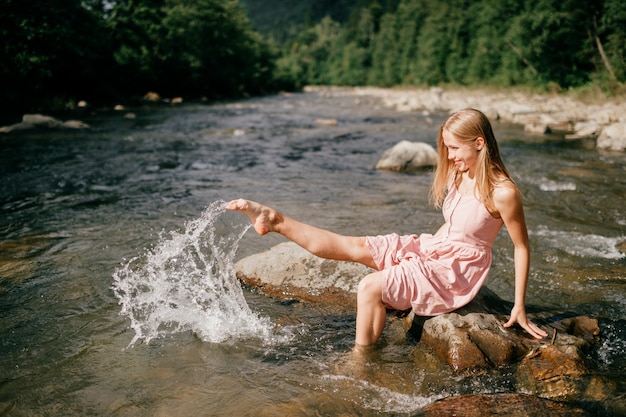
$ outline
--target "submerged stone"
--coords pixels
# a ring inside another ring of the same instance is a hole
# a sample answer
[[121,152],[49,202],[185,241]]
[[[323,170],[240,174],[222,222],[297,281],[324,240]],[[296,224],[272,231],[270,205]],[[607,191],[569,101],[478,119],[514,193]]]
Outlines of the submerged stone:
[[425,407],[416,417],[447,417],[451,416],[464,417],[506,416],[511,417],[582,417],[586,415],[582,409],[565,404],[529,395],[510,393],[505,394],[477,394],[449,397],[435,402]]

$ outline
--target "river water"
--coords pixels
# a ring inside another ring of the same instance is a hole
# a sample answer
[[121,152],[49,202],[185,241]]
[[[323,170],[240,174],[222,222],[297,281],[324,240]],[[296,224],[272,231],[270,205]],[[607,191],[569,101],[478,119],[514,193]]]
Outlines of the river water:
[[[436,144],[436,132],[445,115],[399,112],[383,107],[378,99],[341,94],[309,92],[210,105],[133,109],[135,119],[116,112],[95,112],[75,116],[92,124],[92,130],[79,132],[34,132],[0,137],[0,415],[25,416],[308,415],[415,415],[427,404],[447,396],[468,393],[519,392],[512,367],[473,375],[455,375],[420,344],[410,341],[392,324],[384,334],[385,343],[358,372],[350,354],[354,336],[354,314],[271,299],[252,288],[243,288],[234,280],[232,262],[285,241],[278,236],[256,236],[240,213],[224,212],[222,202],[242,196],[275,206],[293,217],[346,234],[435,232],[441,222],[441,213],[428,205],[429,171],[412,174],[377,172],[373,167],[383,151],[403,139]],[[526,135],[518,126],[494,123],[504,159],[523,192],[533,254],[527,303],[557,310],[572,310],[599,318],[603,337],[589,354],[592,370],[616,383],[616,396],[624,396],[626,365],[626,259],[618,249],[626,237],[626,154],[598,151],[592,143]],[[506,299],[513,299],[512,247],[504,230],[495,242],[493,267],[487,286]],[[336,118],[338,126],[316,125],[319,118]]]

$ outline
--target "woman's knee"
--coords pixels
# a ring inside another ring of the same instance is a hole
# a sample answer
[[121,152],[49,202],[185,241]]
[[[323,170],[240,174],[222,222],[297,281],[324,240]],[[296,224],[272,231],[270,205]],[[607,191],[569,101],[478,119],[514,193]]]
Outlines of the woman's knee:
[[382,284],[383,278],[381,272],[376,272],[366,276],[359,282],[357,295],[357,299],[360,301],[372,300],[382,302]]

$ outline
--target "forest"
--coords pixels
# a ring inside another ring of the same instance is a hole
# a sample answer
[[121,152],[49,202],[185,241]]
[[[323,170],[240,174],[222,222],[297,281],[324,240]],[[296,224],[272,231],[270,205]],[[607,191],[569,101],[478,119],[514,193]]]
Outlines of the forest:
[[626,79],[626,2],[619,0],[427,0],[101,0],[0,0],[0,98],[3,114],[71,108],[81,99],[98,106],[117,102],[134,103],[149,91],[157,91],[161,96],[210,101],[301,89],[304,85],[375,86],[426,86],[437,85],[521,87],[552,91],[593,88],[607,95],[624,94]]

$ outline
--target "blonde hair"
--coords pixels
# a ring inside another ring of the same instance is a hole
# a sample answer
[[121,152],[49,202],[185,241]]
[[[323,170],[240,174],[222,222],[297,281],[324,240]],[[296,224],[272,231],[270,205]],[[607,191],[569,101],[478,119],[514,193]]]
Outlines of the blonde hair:
[[491,213],[495,212],[492,195],[495,187],[507,182],[514,186],[514,183],[501,158],[499,148],[489,120],[481,111],[469,107],[452,114],[440,127],[437,141],[439,158],[430,195],[431,201],[436,207],[441,208],[451,182],[455,181],[457,188],[462,180],[455,166],[448,158],[448,150],[444,143],[442,134],[445,129],[452,134],[462,143],[470,144],[480,137],[484,138],[484,146],[479,152],[475,173],[477,197]]

